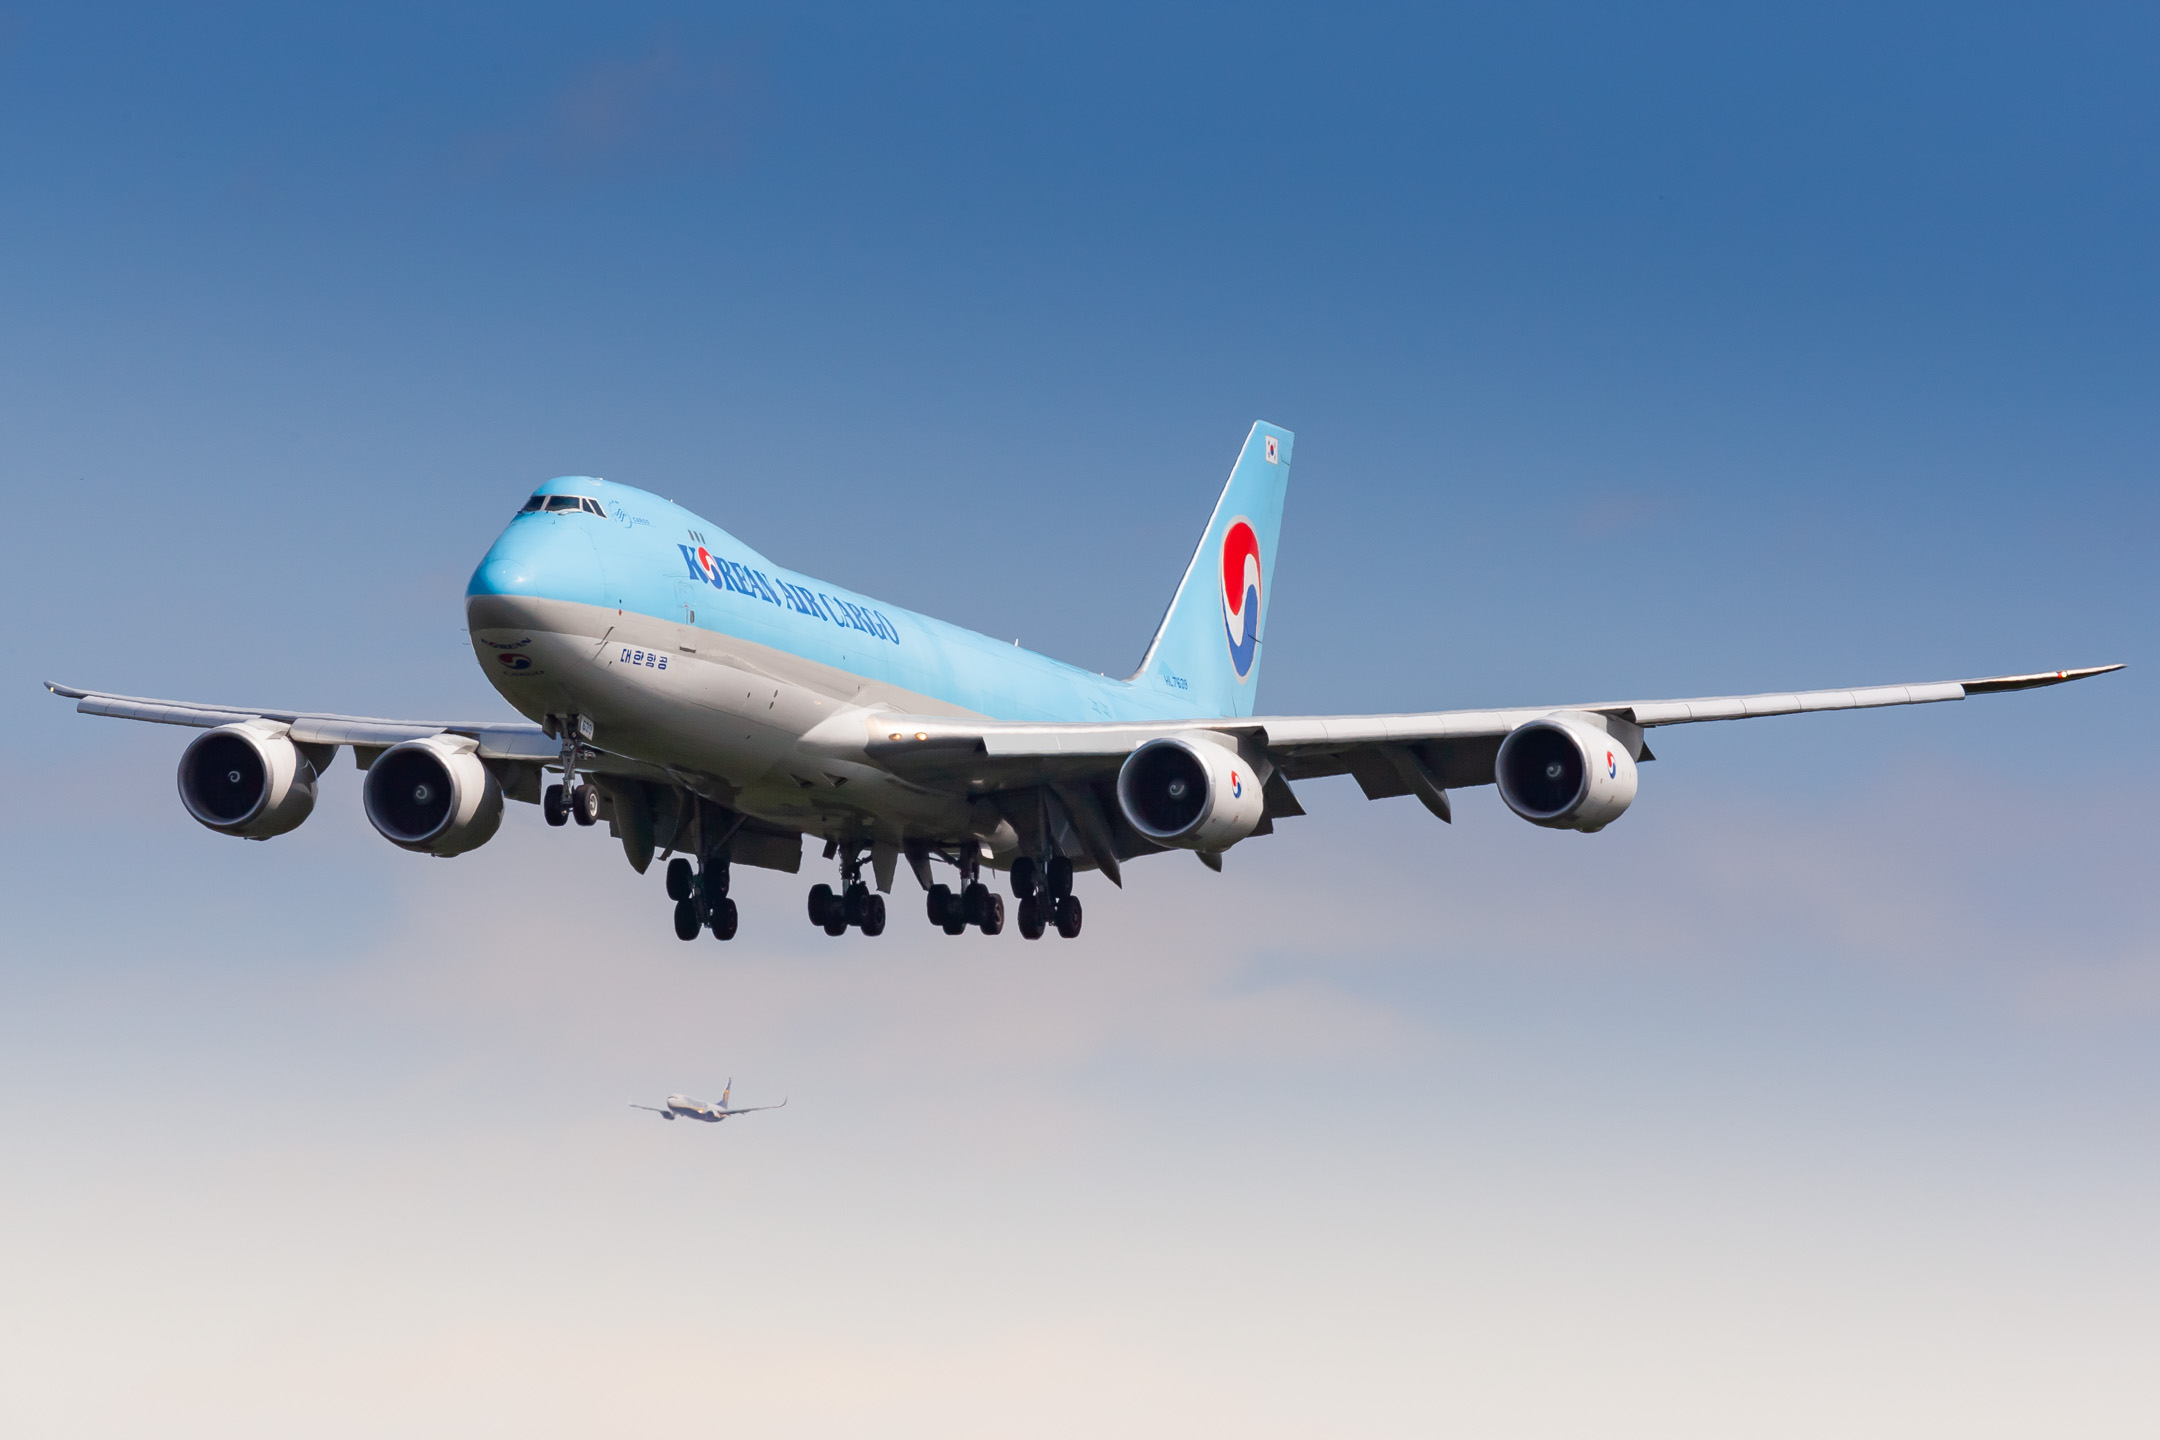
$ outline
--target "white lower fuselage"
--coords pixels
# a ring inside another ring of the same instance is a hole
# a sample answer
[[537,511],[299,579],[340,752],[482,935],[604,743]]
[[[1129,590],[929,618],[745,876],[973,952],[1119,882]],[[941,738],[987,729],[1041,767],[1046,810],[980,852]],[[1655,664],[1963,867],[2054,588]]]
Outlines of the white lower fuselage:
[[[691,788],[716,779],[724,791],[706,796],[757,819],[827,837],[869,836],[896,846],[910,836],[973,836],[1001,856],[1018,844],[1009,824],[964,798],[910,784],[857,757],[868,731],[860,717],[873,708],[928,715],[966,715],[960,708],[774,648],[638,613],[528,596],[477,595],[467,598],[471,643],[490,682],[526,717],[544,724],[549,717],[583,716],[593,723],[593,745],[673,773]],[[820,746],[815,731],[833,738]]]

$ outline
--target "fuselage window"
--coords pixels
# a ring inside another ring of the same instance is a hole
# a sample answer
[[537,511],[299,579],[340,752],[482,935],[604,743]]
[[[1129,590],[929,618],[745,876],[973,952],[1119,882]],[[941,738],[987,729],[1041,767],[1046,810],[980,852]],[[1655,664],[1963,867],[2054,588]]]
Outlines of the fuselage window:
[[560,512],[565,511],[581,511],[585,505],[581,496],[554,495],[547,498],[546,508],[550,511]]

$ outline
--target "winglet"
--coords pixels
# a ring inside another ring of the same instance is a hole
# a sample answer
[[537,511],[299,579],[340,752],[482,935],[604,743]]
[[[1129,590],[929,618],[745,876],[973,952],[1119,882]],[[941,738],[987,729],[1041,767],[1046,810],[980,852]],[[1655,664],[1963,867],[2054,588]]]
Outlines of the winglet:
[[2126,665],[2118,663],[2099,666],[2022,675],[1990,677],[1959,682],[1967,695],[1998,693],[2042,687],[2078,680],[2123,669]]
[[60,684],[49,680],[41,683],[52,693],[62,698],[81,699],[86,698],[89,692]]

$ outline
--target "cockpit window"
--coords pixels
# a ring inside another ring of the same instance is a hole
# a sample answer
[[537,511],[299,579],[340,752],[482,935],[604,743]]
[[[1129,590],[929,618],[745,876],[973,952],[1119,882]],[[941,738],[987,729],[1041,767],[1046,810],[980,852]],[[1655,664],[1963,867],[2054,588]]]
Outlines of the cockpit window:
[[588,513],[606,519],[606,512],[599,501],[589,497],[570,495],[543,495],[535,494],[521,507],[519,514],[538,512],[571,512]]

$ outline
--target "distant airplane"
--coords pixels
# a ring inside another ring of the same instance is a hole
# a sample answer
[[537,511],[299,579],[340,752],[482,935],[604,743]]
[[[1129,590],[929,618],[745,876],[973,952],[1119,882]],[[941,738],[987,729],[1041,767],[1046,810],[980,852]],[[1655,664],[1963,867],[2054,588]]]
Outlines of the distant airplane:
[[[495,835],[507,798],[539,805],[549,825],[607,823],[640,874],[661,851],[679,939],[737,934],[732,863],[799,873],[806,835],[818,838],[839,882],[810,888],[808,918],[831,935],[882,933],[893,878],[903,858],[924,891],[929,922],[950,934],[1001,931],[1006,907],[984,878],[1006,870],[1024,938],[1081,933],[1075,871],[1095,870],[1119,885],[1123,861],[1183,849],[1217,871],[1228,848],[1304,812],[1289,782],[1348,773],[1370,799],[1413,795],[1441,821],[1452,820],[1450,789],[1492,784],[1512,813],[1541,828],[1597,833],[1633,803],[1650,729],[1698,722],[1936,702],[2053,685],[2119,668],[2114,665],[1942,682],[1736,696],[1371,715],[1255,716],[1255,696],[1294,436],[1256,422],[1139,668],[1111,679],[785,569],[669,499],[585,476],[549,480],[523,505],[472,574],[464,607],[470,639],[488,681],[533,723],[409,721],[147,699],[48,685],[82,712],[202,728],[179,761],[179,797],[199,823],[226,834],[264,840],[300,825],[339,746],[354,748],[368,820],[394,845],[427,855],[456,856]],[[1044,533],[1013,540],[1040,549],[1040,599],[1084,605],[1101,572]],[[1561,649],[1624,637],[1625,595],[1547,641]],[[865,505],[920,506],[923,495],[865,491]],[[1414,615],[1402,637],[1429,636],[1433,616]],[[1460,618],[1450,643],[1475,639],[1476,617]]]
[[671,1122],[680,1116],[716,1123],[736,1115],[785,1107],[787,1099],[774,1106],[729,1108],[732,1083],[731,1077],[718,1104],[711,1104],[680,1094],[673,1094],[666,1098],[664,1107],[652,1107],[631,1102],[631,1108],[645,1109],[659,1114]]

